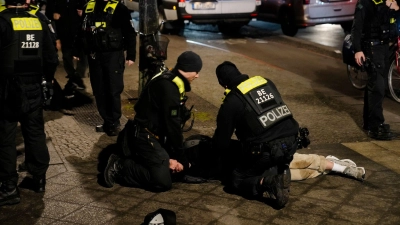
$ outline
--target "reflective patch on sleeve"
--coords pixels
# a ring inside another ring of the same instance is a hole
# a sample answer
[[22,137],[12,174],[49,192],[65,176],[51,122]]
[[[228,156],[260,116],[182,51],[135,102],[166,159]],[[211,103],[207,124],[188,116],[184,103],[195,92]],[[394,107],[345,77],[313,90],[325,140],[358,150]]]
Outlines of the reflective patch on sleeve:
[[38,18],[11,18],[12,23],[13,27],[13,30],[42,30],[42,27],[40,22]]
[[171,117],[177,117],[178,115],[179,108],[177,107],[173,107],[170,112]]

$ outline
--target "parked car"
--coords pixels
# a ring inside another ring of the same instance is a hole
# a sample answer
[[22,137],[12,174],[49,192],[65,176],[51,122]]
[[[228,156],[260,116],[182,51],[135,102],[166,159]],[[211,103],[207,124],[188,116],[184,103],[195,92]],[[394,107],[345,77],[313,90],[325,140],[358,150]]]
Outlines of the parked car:
[[282,32],[286,35],[291,36],[295,36],[299,28],[301,28],[321,24],[340,24],[346,33],[351,30],[352,22],[354,15],[357,0],[286,0],[262,0],[257,19],[269,22],[279,23],[281,24]]
[[[228,0],[158,0],[159,19],[165,21],[164,25],[161,29],[162,33],[172,32],[177,34],[183,28],[185,23],[204,24],[208,24],[217,25],[220,31],[224,33],[235,32],[239,30],[243,25],[247,25],[252,20],[256,20],[258,9],[261,4],[261,0],[234,0],[236,1]],[[138,0],[122,0],[125,5],[131,10],[135,11],[139,11]]]

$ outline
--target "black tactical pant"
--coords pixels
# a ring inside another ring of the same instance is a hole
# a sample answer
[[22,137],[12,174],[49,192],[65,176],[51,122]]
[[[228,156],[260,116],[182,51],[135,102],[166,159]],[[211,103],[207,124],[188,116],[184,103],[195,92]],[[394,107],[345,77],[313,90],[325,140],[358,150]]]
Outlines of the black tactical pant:
[[371,59],[375,66],[375,70],[371,67],[367,68],[368,77],[368,81],[367,86],[364,93],[364,101],[363,116],[364,128],[373,131],[377,130],[380,124],[384,123],[383,108],[382,104],[385,96],[385,92],[388,80],[389,62],[389,49],[388,45],[377,45],[367,48],[364,52],[365,56]]
[[[233,170],[232,177],[232,186],[241,194],[248,196],[255,196],[260,195],[260,181],[263,179],[268,180],[272,180],[272,177],[278,174],[282,174],[287,168],[293,158],[293,154],[297,151],[297,145],[296,136],[285,138],[282,140],[272,141],[274,148],[267,147],[268,143],[262,148],[260,153],[254,152],[255,154],[251,152],[243,152],[237,161],[237,168]],[[285,156],[281,157],[277,155],[276,149],[282,149],[282,142],[286,145],[288,151],[284,150]],[[238,144],[234,145],[238,147]],[[248,149],[244,151],[250,150]]]
[[90,80],[99,113],[104,121],[103,125],[106,127],[112,127],[119,126],[120,122],[119,120],[122,114],[121,109],[121,94],[124,88],[123,75],[125,67],[125,59],[123,50],[117,51],[100,53],[96,53],[93,59],[89,54],[88,59],[90,76]]
[[138,129],[137,137],[130,136],[129,141],[132,144],[130,148],[131,150],[129,158],[122,159],[122,169],[120,173],[123,182],[131,186],[144,188],[153,191],[166,191],[172,188],[172,179],[169,167],[169,156],[166,150],[161,145],[156,137],[142,129]]
[[76,62],[76,66],[75,68],[73,57],[73,47],[71,46],[66,46],[62,45],[62,53],[63,63],[64,69],[69,77],[71,78],[77,75],[80,79],[81,78],[85,77],[85,73],[87,68],[87,60],[86,55],[84,55],[83,51],[80,51],[78,56],[80,60]]
[[49,166],[50,157],[46,143],[46,136],[44,131],[43,108],[38,108],[31,112],[21,114],[17,119],[8,119],[4,118],[0,119],[0,181],[11,180],[15,182],[18,180],[18,174],[16,170],[16,163],[17,157],[16,142],[17,126],[19,121],[20,123],[25,146],[25,162],[29,173],[36,177],[42,178],[46,173]]

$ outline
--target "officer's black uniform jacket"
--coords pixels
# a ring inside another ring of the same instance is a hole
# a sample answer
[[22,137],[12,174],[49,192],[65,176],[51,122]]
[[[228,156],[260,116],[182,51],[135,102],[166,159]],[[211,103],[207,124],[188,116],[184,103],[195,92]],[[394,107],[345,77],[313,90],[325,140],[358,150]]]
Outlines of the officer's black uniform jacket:
[[[51,36],[51,32],[49,31],[48,26],[44,22],[40,21],[42,28],[42,40],[38,40],[40,45],[42,49],[42,54],[41,58],[43,63],[53,63],[58,62],[58,57],[53,44]],[[11,44],[13,40],[13,30],[10,23],[1,17],[0,18],[0,51],[1,57],[7,57],[7,49]],[[19,75],[17,74],[5,74],[4,71],[0,71],[0,96],[2,99],[9,94],[6,92],[9,90],[6,85],[9,83],[13,75]],[[41,89],[40,84],[43,73],[38,74],[32,74],[26,77],[27,84],[26,88],[32,91],[32,87],[36,87],[37,89]],[[1,14],[12,14],[12,17],[31,17],[32,15],[27,12],[23,11],[19,11],[17,15],[16,9],[7,9],[3,11],[2,10]],[[39,101],[42,97],[40,93],[37,97],[31,96],[37,99],[35,102]],[[7,107],[2,100],[0,108],[3,109]],[[31,80],[30,81],[30,76],[37,77]],[[3,59],[0,63],[6,63]],[[31,83],[31,81],[35,81],[35,83]]]
[[[385,0],[380,3],[376,5],[372,0],[358,0],[356,7],[352,29],[352,38],[353,46],[356,53],[362,51],[363,45],[363,41],[369,42],[372,41],[384,41],[387,43],[389,38],[391,38],[397,34],[397,28],[394,23],[390,24],[390,18],[397,18],[400,14],[400,10],[395,11],[386,6]],[[382,29],[388,29],[389,33],[387,35],[383,35]]]
[[[115,9],[115,11],[112,16],[111,27],[117,29],[121,29],[123,40],[123,47],[126,52],[126,60],[136,61],[136,32],[132,25],[132,19],[129,11],[127,7],[120,2]],[[107,1],[97,0],[93,13],[96,18],[103,18],[104,21],[105,16],[108,16],[104,9],[107,4]],[[80,49],[84,47],[83,39],[85,36],[84,32],[88,32],[80,29],[76,40],[75,47],[75,52],[77,52],[76,49]],[[83,10],[82,21],[86,16],[86,6]],[[99,51],[96,49],[90,49],[89,52],[85,52],[88,54]],[[84,21],[80,22],[83,23]]]
[[[231,93],[226,96],[226,97],[218,112],[217,119],[217,126],[213,138],[215,148],[221,155],[229,154],[229,144],[234,131],[239,141],[244,141],[251,140],[256,143],[261,143],[268,142],[275,139],[297,135],[299,127],[298,123],[291,116],[285,119],[265,130],[262,134],[257,137],[252,137],[244,118],[246,103],[235,94]],[[245,80],[250,78],[246,75],[236,77],[231,86],[235,87]],[[278,92],[274,84],[271,80],[267,80],[269,85]]]
[[[163,78],[158,79],[150,82],[144,89],[139,99],[134,108],[136,112],[134,120],[142,127],[147,128],[153,133],[160,137],[161,141],[166,137],[167,142],[170,147],[175,150],[181,150],[183,142],[183,136],[181,127],[182,119],[179,112],[181,100],[180,99],[180,93],[176,84],[169,79]],[[179,77],[184,83],[185,92],[189,92],[191,89],[190,84],[185,77],[184,77],[176,70],[174,69],[170,72],[174,75]],[[171,149],[165,149],[168,151]],[[177,153],[181,154],[182,152]]]

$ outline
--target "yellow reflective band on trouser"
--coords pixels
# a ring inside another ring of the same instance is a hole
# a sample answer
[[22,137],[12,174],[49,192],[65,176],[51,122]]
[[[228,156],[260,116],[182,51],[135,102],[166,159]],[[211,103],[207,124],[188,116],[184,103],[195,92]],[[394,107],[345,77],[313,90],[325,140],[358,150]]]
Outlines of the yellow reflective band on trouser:
[[267,80],[260,76],[255,76],[239,84],[237,87],[243,94],[245,94],[256,87],[267,83]]
[[183,83],[182,79],[177,76],[172,80],[175,84],[176,84],[179,90],[180,96],[180,100],[182,100],[184,98],[185,94],[184,81]]
[[95,22],[95,27],[100,27],[105,28],[106,26],[106,22]]
[[11,18],[12,23],[13,27],[13,30],[42,30],[42,27],[40,22],[38,18]]

